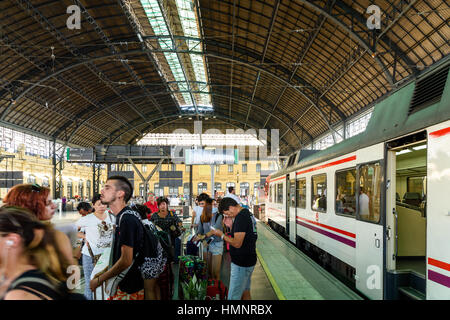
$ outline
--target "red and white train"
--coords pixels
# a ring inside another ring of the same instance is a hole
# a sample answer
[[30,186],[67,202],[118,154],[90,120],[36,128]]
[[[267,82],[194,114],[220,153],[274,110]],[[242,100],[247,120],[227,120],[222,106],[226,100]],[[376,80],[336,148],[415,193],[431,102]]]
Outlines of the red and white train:
[[444,63],[409,83],[377,102],[365,132],[345,140],[323,151],[302,150],[290,156],[285,168],[271,175],[268,180],[268,194],[265,208],[267,220],[272,227],[314,258],[339,278],[370,299],[450,299],[450,99],[449,58]]

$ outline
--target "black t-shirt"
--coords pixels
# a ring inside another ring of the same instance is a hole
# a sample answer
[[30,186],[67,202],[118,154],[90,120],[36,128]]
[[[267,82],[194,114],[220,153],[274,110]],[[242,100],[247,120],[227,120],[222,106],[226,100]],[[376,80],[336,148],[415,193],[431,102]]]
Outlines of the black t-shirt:
[[[122,244],[133,248],[133,259],[135,259],[140,250],[143,243],[143,228],[141,220],[134,215],[130,207],[124,207],[116,217],[116,226],[113,251],[113,264],[115,264],[119,259],[121,255],[121,250]],[[143,288],[143,280],[140,272],[137,263],[133,263],[131,267],[119,284],[119,288],[126,293],[133,293],[137,292]],[[130,211],[130,213],[126,213],[126,211]]]
[[[121,255],[121,250],[122,244],[133,248],[133,257],[135,258],[143,242],[143,231],[142,224],[140,220],[134,216],[130,214],[124,214],[126,210],[132,211],[130,207],[126,206],[121,211],[116,217],[116,227],[114,241],[113,264],[115,264],[119,259]],[[119,220],[120,222],[120,229],[119,226]],[[124,216],[121,218],[122,214]]]
[[230,245],[230,251],[231,261],[235,264],[242,267],[250,267],[255,265],[257,260],[256,249],[256,243],[257,237],[256,224],[252,218],[252,215],[249,210],[244,208],[239,213],[235,218],[232,226],[231,235],[233,238],[235,233],[241,232],[245,232],[245,236],[241,248],[236,248]]

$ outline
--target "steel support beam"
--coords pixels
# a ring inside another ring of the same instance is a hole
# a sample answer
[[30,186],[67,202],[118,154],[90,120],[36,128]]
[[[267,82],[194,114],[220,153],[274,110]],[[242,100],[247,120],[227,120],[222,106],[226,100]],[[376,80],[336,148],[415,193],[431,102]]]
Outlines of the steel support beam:
[[[270,40],[274,24],[275,21],[277,16],[278,10],[280,4],[280,0],[278,0],[275,5],[274,11],[273,11],[271,20],[268,33],[263,50],[262,58],[261,60],[261,64],[263,64]],[[250,113],[253,101],[256,91],[257,87],[260,77],[261,71],[258,70],[255,80],[254,86],[252,94],[251,103],[249,104],[248,113],[247,111],[246,121],[244,125],[244,131],[246,127],[246,126]]]
[[[215,113],[216,118],[221,120],[225,120],[224,122],[229,124],[237,128],[239,128],[239,127],[233,124],[229,123],[229,121],[235,121],[242,124],[246,123],[242,120],[231,118],[230,119],[227,115]],[[130,132],[130,130],[121,133],[114,138],[110,144],[111,145],[115,143],[121,136]],[[285,144],[289,146],[292,152],[293,151],[297,150],[302,146],[294,146],[290,145],[285,139]],[[249,126],[254,129],[257,130],[261,128],[261,123],[255,123],[253,127],[249,121]],[[178,118],[179,114],[175,114],[171,115],[168,115],[164,118],[160,118],[159,120],[166,119],[170,119],[176,117]],[[149,125],[141,130],[141,132],[145,132],[150,129]],[[135,127],[139,127],[146,124],[141,122],[140,124],[136,124]],[[154,129],[155,130],[163,126],[168,124],[169,123],[165,123]],[[130,141],[130,142],[136,139],[136,137],[133,137]],[[105,141],[101,141],[100,144],[104,144]],[[157,121],[157,119],[153,120]],[[111,133],[114,134],[115,132]]]
[[[319,15],[319,17],[314,27],[315,31],[307,38],[306,44],[296,59],[295,66],[287,82],[290,83],[300,67],[304,58],[315,40],[321,29],[326,19],[323,15]],[[321,111],[319,107],[319,99],[315,104],[313,101],[313,105],[322,116],[330,130],[334,131],[331,124]],[[277,106],[288,87],[286,84],[278,96],[278,97],[272,108],[272,114]],[[327,12],[331,12],[332,9],[336,1],[334,0],[328,2],[327,7]],[[264,128],[270,119],[271,114],[269,114],[264,123]],[[336,142],[336,139],[333,132],[333,138]]]
[[[297,1],[316,12],[324,16],[338,26],[343,30],[350,35],[350,37],[366,50],[370,54],[374,54],[374,51],[370,44],[363,39],[355,32],[346,25],[334,15],[324,9],[311,1],[305,0],[299,0]],[[379,57],[375,56],[375,62],[379,65],[385,76],[389,84],[393,86],[393,80],[392,76],[387,69],[387,68],[380,59]]]
[[[231,57],[233,60],[234,56],[235,34],[234,30],[235,28],[235,22],[236,0],[233,0],[233,8],[232,27],[232,41],[231,48],[232,52]],[[234,60],[231,61],[230,79],[229,98],[229,116],[231,119],[231,100],[233,88],[233,78],[234,64]]]
[[93,175],[93,195],[98,194],[100,193],[100,189],[101,171],[101,164],[92,163]]
[[[83,5],[79,0],[73,0],[81,9],[81,11],[85,16],[87,20],[94,28],[94,29],[112,53],[117,56],[120,60],[123,66],[134,80],[144,92],[148,94],[147,97],[155,107],[159,110],[162,115],[164,114],[161,108],[158,103],[155,99],[151,97],[151,93],[145,87],[135,72],[131,69],[129,65],[124,58],[120,54],[112,43],[108,37]],[[135,105],[131,104],[128,100],[124,99],[121,94],[114,85],[110,84],[110,88],[119,96],[139,115],[145,120],[145,118]]]
[[[47,30],[70,52],[75,56],[80,56],[86,59],[89,59],[89,57],[81,54],[79,48],[62,34],[37,8],[35,8],[29,0],[16,0],[20,7],[33,17],[41,26]],[[75,90],[72,86],[70,89],[83,98],[88,101],[94,106],[101,109],[87,93],[83,93],[81,86],[77,86]],[[88,69],[97,76],[102,73],[93,63],[89,62],[87,65]],[[1,116],[0,120],[4,120],[5,116],[7,115],[11,108],[14,103],[10,103]],[[128,124],[122,118],[117,115],[111,115],[114,119],[119,121],[126,125]],[[110,86],[109,82],[101,77],[98,78],[104,82],[106,86]],[[21,93],[27,92],[35,86],[31,86]],[[16,100],[20,99],[22,95],[17,96],[12,99]]]
[[[296,136],[299,141],[300,145],[303,145],[301,140],[293,129],[295,127],[292,125],[294,120],[290,118],[288,114],[280,113],[289,119],[292,123],[287,123],[282,119],[277,116],[272,114],[272,116],[285,125],[288,131],[290,131]],[[258,110],[262,112],[269,113],[267,109],[261,106],[264,105],[270,106],[269,103],[259,99],[257,99],[258,104],[254,103],[254,107],[258,109]],[[249,97],[247,92],[235,89],[236,93],[240,94],[242,97],[232,97],[232,99],[241,102],[243,101],[250,104],[250,99],[243,100],[242,95]],[[313,139],[311,135],[301,126],[297,125],[308,137],[311,141]],[[225,98],[229,96],[215,92],[213,93],[209,93],[213,96],[217,96]],[[165,117],[161,118],[151,119],[149,121],[153,122],[154,121],[158,121],[164,118]],[[132,99],[140,99],[143,97],[136,96]],[[114,103],[113,105],[108,106],[112,108],[115,107]],[[106,137],[102,142],[102,143],[106,141]],[[148,116],[150,115],[145,115]]]
[[56,140],[55,138],[53,141],[53,146],[52,163],[53,167],[52,174],[52,181],[53,199],[61,199],[63,196],[63,187],[62,172],[64,168],[64,160],[63,153],[64,155],[65,146],[63,145],[58,148],[57,149]]

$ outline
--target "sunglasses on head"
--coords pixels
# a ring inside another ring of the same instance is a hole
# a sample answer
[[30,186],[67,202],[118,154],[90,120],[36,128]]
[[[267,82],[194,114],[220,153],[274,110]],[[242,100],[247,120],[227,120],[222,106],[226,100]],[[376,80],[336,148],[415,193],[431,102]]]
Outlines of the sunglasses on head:
[[36,184],[32,184],[31,187],[32,191],[34,192],[38,192],[42,191],[42,187],[39,185],[35,183]]

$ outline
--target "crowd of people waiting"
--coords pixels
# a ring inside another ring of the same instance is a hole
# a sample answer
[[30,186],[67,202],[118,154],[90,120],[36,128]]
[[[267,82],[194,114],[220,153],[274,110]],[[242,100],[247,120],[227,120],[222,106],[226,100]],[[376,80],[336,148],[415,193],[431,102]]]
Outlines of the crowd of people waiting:
[[[169,207],[169,200],[163,196],[156,199],[153,194],[149,194],[149,201],[143,204],[129,204],[133,189],[129,181],[121,176],[109,177],[100,194],[93,195],[92,204],[82,202],[76,207],[82,217],[76,222],[78,240],[74,246],[65,233],[56,229],[51,223],[56,207],[52,200],[49,189],[35,184],[25,184],[14,186],[3,200],[4,204],[0,209],[0,300],[26,300],[93,299],[93,292],[105,283],[118,283],[109,299],[146,300],[168,300],[172,298],[174,281],[173,264],[177,263],[181,246],[180,235],[185,231],[182,220]],[[215,200],[205,193],[199,195],[193,210],[191,227],[192,241],[201,241],[206,244],[203,249],[210,279],[219,279],[225,243],[230,244],[231,267],[229,299],[250,299],[250,279],[256,260],[255,244],[256,240],[256,222],[248,209],[242,207],[239,200],[231,190],[224,198]],[[132,272],[146,235],[145,225],[157,234],[167,234],[167,242],[158,240],[157,253],[154,258],[147,259]],[[84,295],[74,294],[68,284],[70,266],[83,265],[85,284]],[[110,250],[111,260],[110,266],[103,272],[92,276],[94,268],[105,250]],[[144,282],[141,287],[133,276],[133,272],[138,272]]]

